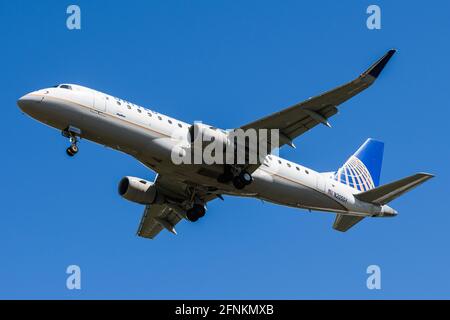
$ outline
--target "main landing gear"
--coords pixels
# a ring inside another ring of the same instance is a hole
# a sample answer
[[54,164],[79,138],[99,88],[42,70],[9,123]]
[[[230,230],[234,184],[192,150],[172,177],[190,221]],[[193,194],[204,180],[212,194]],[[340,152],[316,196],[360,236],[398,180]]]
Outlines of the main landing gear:
[[250,173],[245,170],[240,170],[231,166],[225,166],[224,169],[224,173],[219,176],[217,180],[221,183],[227,183],[232,182],[234,187],[239,190],[243,189],[248,185],[252,183],[253,179]]
[[195,222],[205,215],[206,211],[205,206],[200,204],[194,204],[194,205],[191,209],[187,210],[186,215],[187,219],[192,222]]
[[62,135],[67,138],[69,138],[70,144],[70,145],[66,150],[67,155],[71,157],[78,153],[79,150],[78,145],[79,139],[78,141],[78,136],[82,134],[80,129],[69,126],[68,128],[62,131]]
[[244,170],[243,170],[238,175],[233,178],[232,182],[235,188],[239,190],[243,189],[253,181],[251,174]]

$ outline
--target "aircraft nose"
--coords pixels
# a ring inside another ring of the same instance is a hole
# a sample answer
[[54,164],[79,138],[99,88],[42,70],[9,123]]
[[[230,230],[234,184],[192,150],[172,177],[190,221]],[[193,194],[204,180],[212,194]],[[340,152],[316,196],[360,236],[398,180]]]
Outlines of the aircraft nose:
[[42,97],[41,97],[30,93],[25,95],[18,99],[17,104],[22,111],[28,114],[33,113],[36,109],[37,105],[42,101]]

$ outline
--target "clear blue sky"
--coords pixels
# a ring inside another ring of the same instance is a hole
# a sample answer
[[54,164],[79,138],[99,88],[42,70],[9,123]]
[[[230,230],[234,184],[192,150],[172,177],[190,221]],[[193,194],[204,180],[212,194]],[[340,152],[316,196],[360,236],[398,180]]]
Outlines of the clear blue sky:
[[[2,169],[0,224],[0,298],[316,298],[450,298],[450,279],[448,185],[450,152],[448,147],[450,26],[448,0],[419,4],[401,1],[375,1],[382,8],[382,30],[370,31],[366,27],[368,1],[282,1],[75,1],[82,9],[82,30],[70,32],[66,27],[68,1],[0,1],[0,83],[2,104],[0,161]],[[183,222],[178,225],[178,237],[164,231],[154,242],[134,236],[144,208],[119,198],[116,189],[120,178],[129,174],[153,180],[154,175],[131,157],[82,140],[80,153],[73,160],[64,155],[67,142],[59,133],[21,114],[15,101],[25,93],[62,82],[83,84],[189,122],[197,120],[224,128],[237,127],[352,79],[393,46],[399,50],[374,86],[345,104],[332,120],[333,128],[318,127],[296,140],[297,150],[283,149],[282,156],[323,172],[336,169],[369,136],[386,142],[381,184],[421,171],[433,172],[438,177],[391,204],[401,213],[394,219],[367,219],[345,235],[331,230],[334,215],[286,208],[250,199],[228,198],[210,203],[207,216],[195,224]],[[67,291],[65,268],[72,263],[82,267],[82,291]],[[382,269],[382,291],[366,289],[366,268],[375,263]]]

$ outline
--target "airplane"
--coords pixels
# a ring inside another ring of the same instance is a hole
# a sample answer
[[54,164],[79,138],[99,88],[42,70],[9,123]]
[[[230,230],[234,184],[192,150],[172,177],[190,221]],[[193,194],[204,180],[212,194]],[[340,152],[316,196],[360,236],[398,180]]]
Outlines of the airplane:
[[396,49],[391,49],[359,76],[346,84],[245,125],[237,129],[258,129],[278,130],[279,138],[278,143],[267,140],[268,151],[255,163],[173,164],[173,150],[192,152],[195,131],[218,141],[228,141],[231,130],[224,130],[201,123],[189,124],[118,98],[83,86],[72,84],[62,84],[28,93],[18,100],[18,106],[24,113],[49,126],[57,129],[71,142],[66,151],[69,156],[77,154],[79,139],[86,139],[130,155],[158,174],[153,182],[138,177],[126,176],[119,182],[118,189],[119,195],[128,200],[146,206],[136,234],[141,237],[153,239],[163,230],[176,234],[175,226],[182,220],[194,222],[205,216],[208,202],[218,198],[222,200],[224,195],[256,198],[276,204],[303,209],[336,213],[333,228],[344,233],[366,217],[395,217],[398,213],[388,203],[433,177],[432,173],[420,173],[383,185],[379,185],[384,146],[384,142],[368,138],[357,151],[335,172],[322,173],[274,155],[274,149],[286,145],[294,147],[293,140],[318,125],[330,126],[329,119],[338,112],[338,106],[372,85],[395,53]]

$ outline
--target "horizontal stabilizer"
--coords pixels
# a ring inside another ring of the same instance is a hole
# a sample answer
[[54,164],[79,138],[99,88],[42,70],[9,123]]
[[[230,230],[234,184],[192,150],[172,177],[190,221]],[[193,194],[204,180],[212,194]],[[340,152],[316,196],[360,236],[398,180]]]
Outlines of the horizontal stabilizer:
[[345,232],[348,230],[363,219],[365,218],[361,216],[354,216],[339,214],[337,214],[333,225],[333,228],[338,231]]
[[424,173],[419,173],[388,184],[386,184],[381,186],[362,193],[356,194],[354,196],[361,201],[375,204],[382,205],[386,204],[412,189],[428,180],[434,176],[430,174]]

